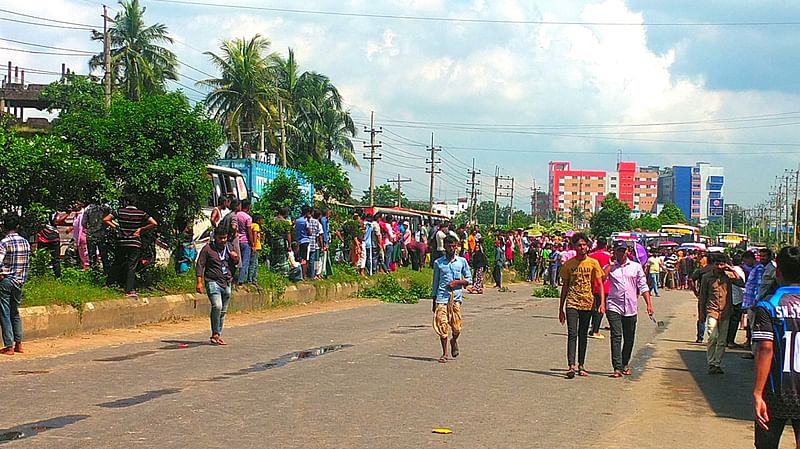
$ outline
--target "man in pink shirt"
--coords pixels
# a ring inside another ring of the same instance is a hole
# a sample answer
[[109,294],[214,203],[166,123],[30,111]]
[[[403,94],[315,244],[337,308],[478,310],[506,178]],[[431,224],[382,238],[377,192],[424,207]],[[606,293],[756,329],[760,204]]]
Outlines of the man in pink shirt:
[[[592,326],[588,337],[598,339],[605,339],[604,335],[600,333],[600,328],[603,315],[599,312],[600,302],[600,290],[602,287],[605,296],[608,296],[610,288],[610,282],[606,277],[602,284],[597,284],[593,286],[593,291],[595,299],[594,308],[592,318]],[[589,256],[597,261],[604,270],[609,264],[611,260],[611,254],[607,249],[607,240],[603,237],[599,237],[596,242],[596,248]]]
[[629,365],[633,350],[638,309],[638,296],[642,295],[646,303],[648,316],[653,316],[653,309],[646,277],[640,264],[632,261],[628,258],[628,247],[622,242],[615,242],[614,247],[614,260],[603,269],[610,284],[609,296],[605,296],[599,310],[600,314],[605,313],[611,328],[611,356],[614,373],[610,376],[617,378],[633,373]]

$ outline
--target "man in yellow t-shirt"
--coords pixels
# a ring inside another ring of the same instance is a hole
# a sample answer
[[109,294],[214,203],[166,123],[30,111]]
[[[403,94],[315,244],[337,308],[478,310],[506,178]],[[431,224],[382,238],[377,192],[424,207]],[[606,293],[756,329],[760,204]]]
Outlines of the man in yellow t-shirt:
[[[593,284],[603,280],[604,273],[598,261],[587,256],[589,248],[589,239],[584,233],[577,233],[571,239],[572,247],[576,252],[575,256],[561,266],[559,274],[563,282],[560,299],[559,312],[559,320],[562,325],[566,322],[568,331],[567,357],[569,366],[566,376],[569,380],[575,377],[576,371],[581,377],[589,375],[584,366],[588,337],[589,324],[593,311],[594,301]],[[604,299],[604,292],[600,288],[600,304]],[[578,354],[578,364],[576,365],[576,345]]]
[[253,238],[253,243],[251,249],[252,253],[248,269],[247,282],[250,284],[257,285],[258,267],[258,262],[259,254],[262,248],[262,243],[263,233],[262,229],[263,225],[263,217],[255,213],[251,227]]

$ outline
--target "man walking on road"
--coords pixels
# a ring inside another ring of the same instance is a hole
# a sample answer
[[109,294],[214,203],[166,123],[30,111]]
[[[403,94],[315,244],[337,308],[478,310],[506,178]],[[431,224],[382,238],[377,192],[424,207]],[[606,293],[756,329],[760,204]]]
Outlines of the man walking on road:
[[19,307],[22,300],[22,288],[27,279],[31,252],[29,242],[18,234],[20,223],[19,216],[10,213],[4,219],[2,228],[6,231],[4,238],[0,242],[0,328],[2,332],[3,346],[0,350],[0,354],[11,355],[24,352],[22,346],[22,323],[19,312]]
[[[588,330],[594,303],[593,286],[595,282],[602,282],[603,272],[597,260],[588,257],[588,237],[582,233],[577,233],[572,238],[572,247],[576,252],[576,256],[560,267],[560,277],[563,282],[560,298],[559,311],[559,320],[562,325],[566,322],[568,330],[567,356],[569,368],[565,376],[569,379],[574,378],[576,371],[581,376],[589,376],[584,366],[587,344]],[[605,300],[603,290],[599,290],[601,303]],[[578,365],[575,361],[576,345],[578,353]]]
[[433,326],[440,339],[442,354],[438,361],[443,364],[447,361],[448,353],[448,334],[452,331],[452,338],[450,342],[451,353],[453,358],[459,357],[459,349],[457,341],[462,329],[461,306],[463,299],[463,288],[472,283],[472,278],[468,263],[464,258],[457,255],[459,244],[456,238],[449,236],[445,238],[445,255],[432,262],[434,266],[432,287],[433,291],[432,311],[434,315],[433,320]]
[[700,290],[699,307],[701,315],[698,319],[705,319],[705,337],[707,348],[708,374],[724,374],[720,364],[726,347],[729,322],[732,312],[732,286],[744,287],[744,280],[737,275],[732,266],[727,263],[726,256],[719,254],[715,254],[712,263],[714,267],[711,272],[703,276]]
[[231,267],[239,262],[239,255],[227,245],[228,231],[218,226],[214,231],[214,241],[205,246],[199,254],[196,267],[197,275],[196,291],[202,294],[205,290],[211,303],[210,321],[212,334],[210,340],[213,345],[226,345],[221,336],[225,316],[231,295],[231,286],[234,281]]
[[755,308],[755,319],[753,325],[752,338],[757,344],[755,364],[754,403],[756,421],[755,432],[755,448],[760,449],[777,449],[780,445],[780,439],[787,420],[791,420],[796,442],[800,436],[800,366],[797,351],[800,328],[800,316],[797,312],[800,308],[800,247],[783,247],[777,257],[777,277],[784,286],[780,288],[768,299],[759,301]]
[[648,316],[652,316],[654,312],[646,277],[640,264],[633,262],[628,258],[627,247],[624,243],[620,242],[614,245],[614,261],[605,267],[604,271],[610,285],[609,293],[604,303],[600,307],[600,314],[605,313],[611,328],[611,358],[614,371],[611,377],[617,378],[633,374],[629,365],[633,350],[638,310],[638,295],[642,296],[646,303]]

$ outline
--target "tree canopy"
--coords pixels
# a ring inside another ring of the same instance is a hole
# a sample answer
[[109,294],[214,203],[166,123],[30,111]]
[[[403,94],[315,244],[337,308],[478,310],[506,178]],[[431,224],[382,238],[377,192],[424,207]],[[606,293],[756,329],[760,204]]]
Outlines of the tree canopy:
[[[375,187],[374,192],[374,205],[379,206],[393,206],[397,205],[398,199],[398,189],[394,188],[388,184],[383,184]],[[361,204],[366,205],[370,205],[370,192],[368,189],[363,191],[363,194],[361,200]],[[408,207],[408,201],[404,194],[401,191],[400,207]]]
[[331,198],[343,202],[348,200],[352,191],[352,186],[346,172],[342,169],[341,165],[328,161],[323,161],[309,160],[298,168],[306,179],[314,185],[316,191],[322,195],[324,204],[328,202]]
[[596,237],[609,237],[614,232],[629,230],[631,228],[630,207],[625,203],[619,200],[614,193],[610,193],[605,198],[601,204],[601,209],[592,216],[590,224],[592,234]]
[[646,213],[633,220],[631,225],[633,230],[641,229],[643,231],[658,231],[661,226],[661,222],[658,217],[647,213]]
[[686,223],[686,219],[682,211],[675,204],[671,203],[666,203],[660,213],[659,212],[658,218],[662,225],[671,224],[677,224]]

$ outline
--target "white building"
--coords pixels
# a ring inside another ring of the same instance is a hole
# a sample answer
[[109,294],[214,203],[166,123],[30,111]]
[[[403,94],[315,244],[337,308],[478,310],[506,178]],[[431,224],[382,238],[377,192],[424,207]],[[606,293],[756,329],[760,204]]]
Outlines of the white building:
[[467,211],[469,207],[468,198],[459,198],[455,204],[444,202],[434,202],[433,207],[433,212],[439,214],[447,216],[451,218],[455,217],[458,213]]

